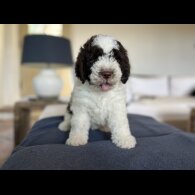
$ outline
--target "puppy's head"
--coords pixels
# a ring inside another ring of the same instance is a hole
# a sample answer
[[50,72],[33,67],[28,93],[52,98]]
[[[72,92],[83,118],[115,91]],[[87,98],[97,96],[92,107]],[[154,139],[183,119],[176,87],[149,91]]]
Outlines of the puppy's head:
[[112,37],[104,35],[95,35],[90,38],[81,48],[77,58],[75,69],[76,75],[82,82],[84,84],[86,81],[103,91],[107,91],[113,88],[117,83],[121,82],[124,84],[126,83],[129,77],[130,73],[130,65],[126,50],[119,41],[116,40]]

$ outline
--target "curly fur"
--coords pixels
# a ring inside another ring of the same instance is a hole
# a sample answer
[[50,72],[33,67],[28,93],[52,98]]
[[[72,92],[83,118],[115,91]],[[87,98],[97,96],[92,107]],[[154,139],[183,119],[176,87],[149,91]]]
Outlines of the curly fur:
[[113,49],[114,54],[114,58],[117,60],[120,66],[122,73],[121,81],[125,84],[127,81],[130,75],[130,65],[129,60],[127,55],[127,51],[126,50],[118,40],[117,42],[119,46],[119,50],[115,49]]
[[[89,129],[98,129],[111,132],[111,138],[113,143],[122,148],[133,148],[136,144],[136,140],[131,134],[131,133],[127,117],[127,112],[125,102],[126,99],[125,86],[130,74],[130,65],[127,52],[120,42],[109,36],[101,35],[97,35],[91,37],[80,50],[77,59],[75,68],[76,78],[75,84],[71,98],[71,102],[69,104],[65,113],[64,120],[63,122],[59,124],[59,129],[65,131],[70,130],[69,138],[67,139],[66,144],[76,146],[87,144]],[[102,72],[111,72],[108,78],[104,77]]]
[[76,75],[84,84],[87,79],[89,82],[89,76],[91,73],[91,68],[95,61],[97,61],[98,57],[103,55],[103,50],[100,48],[96,46],[92,46],[91,42],[92,43],[95,37],[95,35],[88,40],[80,50],[80,51],[77,58],[75,70]]

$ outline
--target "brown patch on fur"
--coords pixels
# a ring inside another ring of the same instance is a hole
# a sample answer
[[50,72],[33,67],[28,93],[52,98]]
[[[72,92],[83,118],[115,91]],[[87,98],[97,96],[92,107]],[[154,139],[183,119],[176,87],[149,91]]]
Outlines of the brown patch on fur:
[[96,62],[99,57],[103,55],[103,50],[97,46],[92,46],[92,43],[94,39],[97,35],[96,35],[94,36],[93,36],[85,43],[83,47],[80,48],[80,51],[77,58],[75,69],[76,76],[83,82],[81,83],[85,83],[86,80],[90,81],[89,76],[91,73],[91,69],[92,65]]
[[68,113],[72,115],[73,113],[70,107],[70,103],[68,103],[67,109]]
[[127,51],[118,40],[117,42],[119,46],[119,50],[115,49],[113,49],[114,57],[116,59],[120,66],[122,73],[121,81],[125,84],[127,81],[130,75],[130,64],[129,59],[127,53]]

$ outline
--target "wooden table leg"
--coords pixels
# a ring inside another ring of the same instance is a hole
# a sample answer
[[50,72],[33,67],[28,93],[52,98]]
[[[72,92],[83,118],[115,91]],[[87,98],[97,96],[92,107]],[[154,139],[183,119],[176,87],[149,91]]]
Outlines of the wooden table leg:
[[14,132],[15,138],[14,136],[15,146],[16,146],[20,143],[25,136],[27,132],[30,127],[29,128],[30,121],[29,123],[30,119],[30,112],[29,108],[21,108],[16,104],[15,108],[14,109],[14,117],[15,115],[14,122],[14,126],[15,134]]

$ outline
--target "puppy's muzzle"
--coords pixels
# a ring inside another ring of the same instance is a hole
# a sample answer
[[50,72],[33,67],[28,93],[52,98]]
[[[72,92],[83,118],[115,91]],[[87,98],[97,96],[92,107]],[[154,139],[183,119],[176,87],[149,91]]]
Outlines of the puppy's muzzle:
[[99,73],[101,77],[102,76],[104,79],[108,79],[113,75],[113,71],[102,71]]

